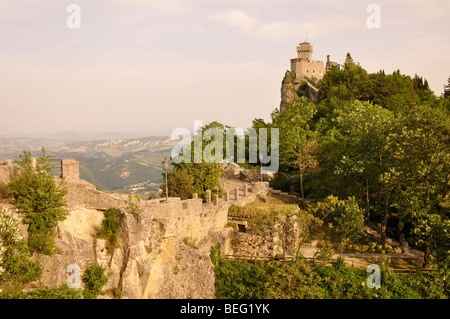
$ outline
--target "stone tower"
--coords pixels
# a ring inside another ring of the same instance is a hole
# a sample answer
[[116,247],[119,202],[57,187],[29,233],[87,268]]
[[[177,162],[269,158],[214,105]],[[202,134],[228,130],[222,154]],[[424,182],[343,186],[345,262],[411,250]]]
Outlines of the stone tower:
[[326,67],[322,61],[316,61],[312,60],[313,46],[308,42],[304,41],[297,46],[298,57],[291,59],[291,72],[294,73],[298,82],[302,80],[306,77],[311,80],[316,81],[321,80],[327,71],[333,66],[340,66],[336,63],[331,61],[328,54],[327,59]]
[[310,43],[305,41],[299,44],[297,47],[298,58],[291,59],[291,72],[295,74],[296,78],[299,82],[306,77],[312,80],[320,80],[325,75],[326,70],[322,61],[313,61],[312,59],[313,47]]
[[304,43],[300,43],[297,47],[298,59],[303,60],[309,62],[313,61],[312,60],[313,47],[310,43],[306,42],[302,42]]

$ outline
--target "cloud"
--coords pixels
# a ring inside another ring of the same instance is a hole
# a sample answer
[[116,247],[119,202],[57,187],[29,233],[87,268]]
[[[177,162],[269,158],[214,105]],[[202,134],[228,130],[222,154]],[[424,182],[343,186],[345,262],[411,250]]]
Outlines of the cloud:
[[122,6],[133,7],[141,9],[145,9],[157,11],[168,12],[182,12],[188,10],[190,6],[187,1],[177,0],[106,0]]
[[280,42],[293,39],[298,39],[301,34],[309,27],[313,30],[317,30],[317,27],[311,23],[285,22],[262,23],[259,19],[246,13],[246,12],[238,10],[233,10],[212,15],[208,20],[219,22],[231,27],[237,28],[240,33],[251,35],[270,42]]
[[71,47],[79,43],[79,41],[65,41],[56,44],[52,46],[46,46],[42,47],[42,49],[47,51],[48,50],[61,50],[65,49],[69,47]]
[[419,46],[426,46],[439,45],[439,44],[448,42],[448,37],[443,35],[431,34],[423,32],[422,32],[415,34],[408,38],[403,39],[405,43],[407,43]]
[[240,33],[251,35],[268,42],[281,42],[293,40],[297,40],[304,37],[308,33],[311,38],[318,38],[323,36],[336,34],[341,32],[366,28],[365,24],[359,24],[358,20],[346,18],[342,16],[337,16],[330,18],[315,21],[314,23],[309,21],[298,21],[282,22],[278,21],[265,23],[256,17],[250,15],[243,11],[234,10],[215,14],[210,16],[208,20],[219,22],[231,27],[237,28]]
[[251,33],[254,29],[258,27],[260,23],[257,18],[253,17],[249,15],[243,11],[235,10],[211,15],[210,20],[224,23],[225,25],[238,28],[241,32],[246,33]]

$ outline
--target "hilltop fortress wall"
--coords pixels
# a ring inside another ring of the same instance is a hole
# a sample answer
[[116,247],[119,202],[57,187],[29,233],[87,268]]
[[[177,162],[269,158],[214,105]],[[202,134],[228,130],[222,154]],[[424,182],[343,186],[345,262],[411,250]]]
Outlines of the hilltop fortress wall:
[[[125,298],[214,298],[214,277],[213,266],[209,257],[211,246],[221,245],[222,255],[232,253],[231,240],[234,229],[226,226],[228,221],[228,209],[232,204],[243,205],[257,200],[258,195],[268,193],[268,182],[258,182],[239,184],[244,186],[225,193],[222,197],[213,196],[205,203],[194,194],[192,199],[182,200],[178,198],[170,198],[167,204],[164,199],[142,200],[137,204],[140,211],[135,215],[130,213],[131,204],[127,195],[109,194],[99,191],[91,184],[79,179],[78,163],[73,160],[62,160],[61,173],[65,180],[68,189],[67,202],[68,216],[56,229],[55,240],[59,253],[50,256],[42,255],[33,256],[44,266],[44,273],[35,286],[43,286],[56,287],[67,282],[70,274],[66,271],[68,266],[75,265],[79,267],[82,274],[93,260],[107,269],[112,275],[105,289],[119,289]],[[112,207],[121,210],[119,239],[113,253],[108,253],[106,240],[95,237],[96,229],[100,228],[106,210]],[[8,181],[17,171],[16,167],[7,161],[4,165],[0,165],[0,182]],[[55,177],[55,181],[59,182],[61,177]]]

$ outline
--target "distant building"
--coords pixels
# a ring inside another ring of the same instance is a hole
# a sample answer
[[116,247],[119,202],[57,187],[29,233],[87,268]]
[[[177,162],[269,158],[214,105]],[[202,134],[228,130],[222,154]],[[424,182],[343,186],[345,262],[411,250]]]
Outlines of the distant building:
[[340,68],[340,65],[330,60],[330,55],[327,55],[327,61],[324,67],[323,61],[313,61],[312,59],[313,47],[310,43],[305,41],[299,44],[297,48],[298,57],[291,59],[291,72],[296,75],[296,80],[300,82],[302,80],[306,77],[313,80],[321,80],[328,70],[330,70],[334,66]]

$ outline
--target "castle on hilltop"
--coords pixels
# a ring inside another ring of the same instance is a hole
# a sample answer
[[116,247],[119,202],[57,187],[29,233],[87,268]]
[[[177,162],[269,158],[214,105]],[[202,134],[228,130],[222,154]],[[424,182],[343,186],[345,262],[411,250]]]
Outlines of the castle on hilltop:
[[340,65],[330,60],[330,55],[327,55],[327,61],[325,65],[322,61],[312,61],[313,46],[308,42],[304,41],[297,46],[298,57],[291,59],[291,72],[296,75],[296,80],[299,82],[306,77],[312,80],[316,80],[317,81],[323,78],[327,71],[331,69],[334,66],[340,67]]
[[[306,96],[313,99],[317,98],[318,92],[317,82],[322,79],[329,70],[334,67],[340,68],[340,64],[337,63],[330,60],[330,55],[327,55],[327,61],[325,65],[322,61],[312,61],[313,46],[309,42],[304,41],[297,46],[298,57],[294,58],[290,60],[290,70],[287,70],[283,79],[281,89],[281,96],[280,111],[283,111],[286,104],[294,100],[296,96]],[[304,81],[306,77],[310,81]]]

